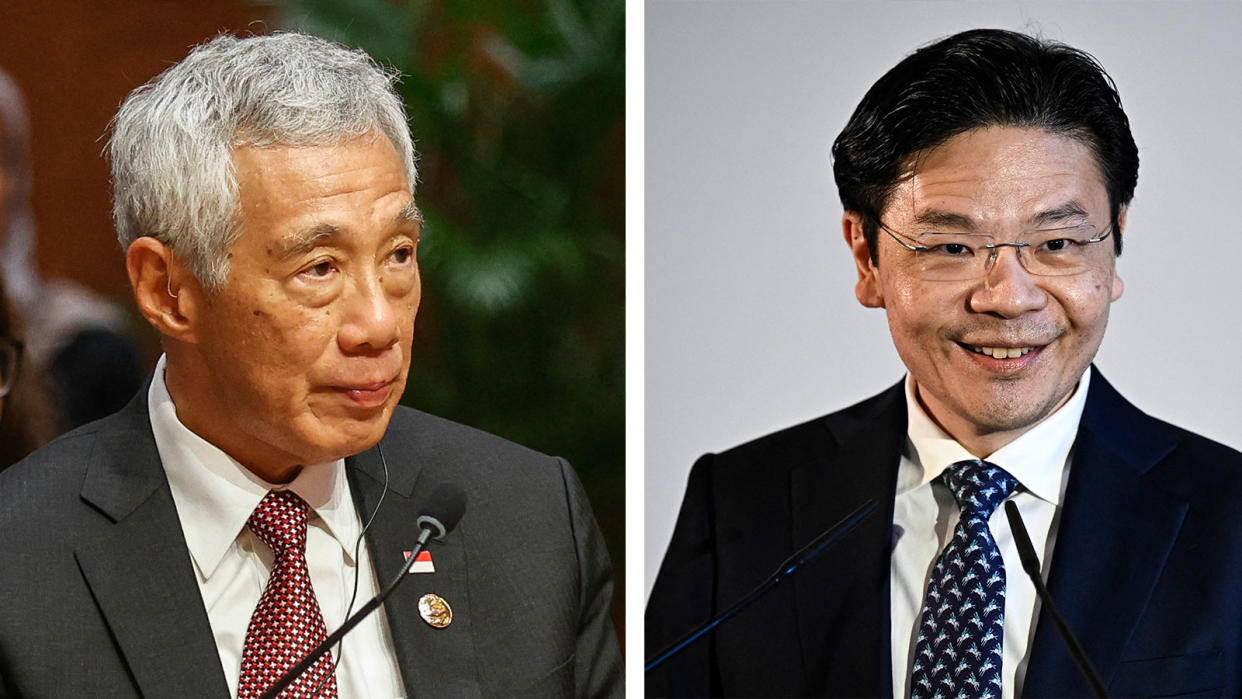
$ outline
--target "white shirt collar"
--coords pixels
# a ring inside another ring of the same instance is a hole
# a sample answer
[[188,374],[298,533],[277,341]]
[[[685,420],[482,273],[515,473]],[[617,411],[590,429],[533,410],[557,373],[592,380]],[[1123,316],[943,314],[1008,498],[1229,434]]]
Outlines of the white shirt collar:
[[311,521],[317,515],[326,529],[342,547],[348,560],[352,561],[353,547],[359,528],[342,460],[304,467],[293,481],[285,485],[267,483],[220,449],[188,429],[179,419],[164,379],[166,356],[160,356],[148,393],[149,415],[158,451],[165,471],[191,556],[204,580],[210,577],[244,528],[252,512],[269,490],[288,489],[299,495],[311,508]]
[[[1026,432],[988,456],[986,460],[999,466],[1016,478],[1023,487],[1039,498],[1056,505],[1060,504],[1063,472],[1073,445],[1089,387],[1091,370],[1088,366],[1069,401]],[[909,458],[920,468],[899,475],[898,494],[919,487],[939,477],[947,467],[958,461],[975,459],[973,455],[935,424],[922,408],[915,395],[915,381],[907,374],[905,385],[908,420]]]

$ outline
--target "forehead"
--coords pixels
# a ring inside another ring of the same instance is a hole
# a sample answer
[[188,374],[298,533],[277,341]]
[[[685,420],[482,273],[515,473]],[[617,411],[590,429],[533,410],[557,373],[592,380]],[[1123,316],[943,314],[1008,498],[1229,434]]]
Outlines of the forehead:
[[232,154],[237,183],[243,236],[281,237],[315,225],[330,225],[342,228],[373,223],[381,219],[400,222],[401,212],[412,210],[412,198],[402,162],[387,137],[368,135],[329,145],[297,147],[278,146],[274,147],[238,146]]
[[1091,149],[1079,140],[1033,128],[987,127],[965,132],[911,159],[906,172],[886,204],[884,215],[921,217],[930,212],[955,214],[977,221],[1030,220],[1045,212],[1073,204],[1095,215],[1107,214],[1107,193],[1103,179]]

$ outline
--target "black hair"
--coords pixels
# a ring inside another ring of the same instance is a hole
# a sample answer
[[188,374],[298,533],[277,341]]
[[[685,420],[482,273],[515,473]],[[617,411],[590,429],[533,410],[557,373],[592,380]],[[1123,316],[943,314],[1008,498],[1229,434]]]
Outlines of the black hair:
[[1131,201],[1137,181],[1138,152],[1114,82],[1092,55],[1063,44],[1001,29],[967,30],[918,49],[881,77],[867,92],[832,147],[834,175],[844,209],[860,213],[872,258],[875,262],[879,216],[911,159],[964,132],[987,126],[1030,127],[1073,138],[1091,148],[1109,197],[1115,252],[1121,254],[1121,231],[1116,229],[1121,208]]

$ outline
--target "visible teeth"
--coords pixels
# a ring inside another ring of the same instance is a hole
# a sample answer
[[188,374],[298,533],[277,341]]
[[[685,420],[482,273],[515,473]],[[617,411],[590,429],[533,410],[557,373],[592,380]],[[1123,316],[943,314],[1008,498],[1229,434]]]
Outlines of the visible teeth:
[[1032,351],[1035,347],[1008,348],[998,347],[970,346],[974,352],[986,355],[998,359],[1015,358],[1026,354]]

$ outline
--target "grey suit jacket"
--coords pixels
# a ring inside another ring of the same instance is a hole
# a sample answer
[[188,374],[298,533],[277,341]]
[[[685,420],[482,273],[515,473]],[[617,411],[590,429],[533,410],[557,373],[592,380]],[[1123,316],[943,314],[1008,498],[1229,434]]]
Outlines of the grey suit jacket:
[[[441,482],[454,481],[467,493],[467,509],[458,527],[442,541],[430,544],[437,572],[411,576],[384,605],[405,687],[410,696],[482,697],[501,696],[621,696],[621,659],[608,611],[612,588],[608,555],[582,489],[568,464],[476,430],[400,407],[381,442],[389,471],[388,492],[366,539],[381,585],[393,578],[417,535],[416,519],[432,490]],[[0,697],[227,697],[227,688],[176,511],[150,429],[144,389],[123,411],[67,434],[0,474]],[[370,514],[383,491],[384,473],[376,448],[345,460],[358,512]],[[416,602],[431,591],[451,604],[455,617],[449,627],[436,630],[421,620]]]

